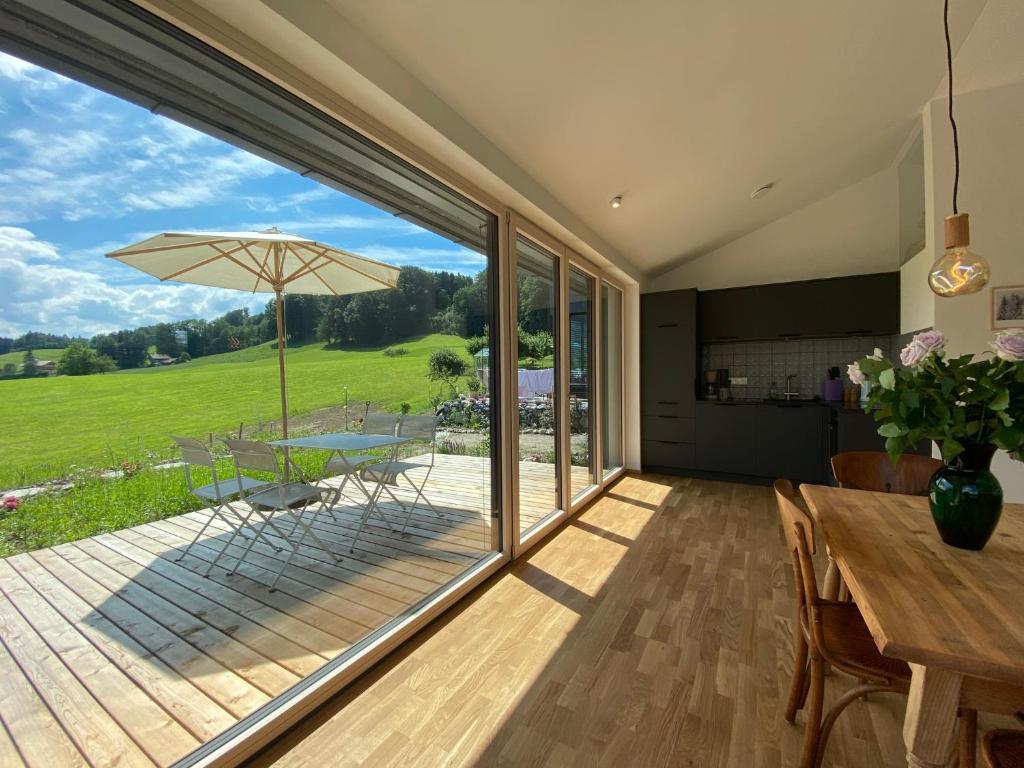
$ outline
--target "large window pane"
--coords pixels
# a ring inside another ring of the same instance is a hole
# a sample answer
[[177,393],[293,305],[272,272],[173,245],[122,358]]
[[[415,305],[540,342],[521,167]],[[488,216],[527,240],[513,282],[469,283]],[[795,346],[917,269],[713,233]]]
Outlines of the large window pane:
[[518,476],[520,533],[525,534],[560,508],[560,488],[558,415],[558,258],[524,237],[518,237],[516,243],[517,267],[518,357],[517,395],[519,414]]
[[623,465],[622,452],[622,321],[622,292],[607,283],[601,283],[601,336],[602,426],[603,471],[605,475]]
[[572,266],[569,273],[569,368],[570,386],[569,419],[571,453],[570,486],[573,498],[594,485],[593,416],[594,410],[591,406],[594,383],[593,370],[593,342],[595,278]]
[[[13,579],[30,580],[41,595],[72,595],[54,610],[19,588],[14,607],[35,622],[38,642],[30,647],[1,632],[20,676],[0,681],[0,697],[44,683],[33,671],[69,635],[95,646],[81,697],[107,727],[79,744],[89,764],[113,754],[166,766],[221,738],[225,728],[253,726],[265,711],[302,692],[308,678],[340,666],[429,606],[453,581],[494,558],[501,546],[497,380],[497,216],[200,43],[145,15],[113,3],[54,3],[42,11],[27,3],[4,3],[0,15],[0,56],[0,93],[5,129],[0,139],[0,206],[15,222],[0,270],[6,290],[0,313],[0,388],[9,408],[0,455],[0,496],[19,488],[18,512],[0,518],[0,556],[34,553],[0,563]],[[224,439],[244,439],[267,447],[253,481],[272,482],[271,462],[284,460],[282,417],[281,383],[287,385],[290,436],[288,477],[313,486],[286,503],[271,496],[216,511],[218,488],[238,478]],[[181,284],[189,270],[169,266],[157,277],[102,255],[164,233],[186,232],[223,244],[217,282]],[[287,258],[258,236],[304,237],[280,303],[252,275]],[[62,749],[79,722],[58,707],[42,708],[32,747]],[[530,319],[543,325],[554,314],[553,296],[540,291]],[[535,350],[534,369],[551,366],[550,334]],[[346,263],[346,280],[327,283],[328,264]],[[0,733],[0,751],[17,753],[19,735]],[[379,269],[395,278],[368,286],[360,278]],[[245,273],[237,291],[227,288],[231,263]],[[181,451],[169,434],[191,438]],[[162,679],[177,681],[171,700]],[[320,244],[340,249],[335,261]]]

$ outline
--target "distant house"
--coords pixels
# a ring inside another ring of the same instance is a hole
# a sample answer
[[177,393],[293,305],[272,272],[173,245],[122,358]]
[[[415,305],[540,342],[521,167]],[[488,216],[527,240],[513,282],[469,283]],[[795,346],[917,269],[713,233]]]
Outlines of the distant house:
[[165,354],[157,353],[151,353],[147,356],[151,365],[158,366],[170,365],[177,362],[177,358]]
[[56,372],[57,366],[56,362],[45,360],[36,360],[36,369],[41,373],[53,374]]

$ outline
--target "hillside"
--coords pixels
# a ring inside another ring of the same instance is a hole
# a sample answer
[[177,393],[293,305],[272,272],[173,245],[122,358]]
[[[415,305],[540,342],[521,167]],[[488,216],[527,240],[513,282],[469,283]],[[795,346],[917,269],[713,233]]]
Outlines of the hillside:
[[[243,422],[248,425],[280,419],[276,349],[266,344],[240,351],[201,358],[185,364],[91,376],[0,381],[5,416],[0,441],[0,489],[61,476],[69,466],[109,466],[147,450],[165,451],[170,444],[168,435],[225,434]],[[350,402],[369,400],[390,411],[407,401],[415,412],[427,409],[439,386],[426,378],[429,354],[444,346],[464,352],[463,338],[434,334],[394,345],[408,350],[408,355],[386,356],[383,349],[332,350],[316,343],[287,351],[290,414],[297,415],[344,403],[343,387],[348,386]]]

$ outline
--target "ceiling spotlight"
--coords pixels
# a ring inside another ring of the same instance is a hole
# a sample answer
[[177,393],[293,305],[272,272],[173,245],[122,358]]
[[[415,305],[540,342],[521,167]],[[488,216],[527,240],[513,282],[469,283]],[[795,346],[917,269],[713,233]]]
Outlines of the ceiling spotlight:
[[750,198],[753,200],[758,199],[764,196],[773,189],[775,183],[767,183],[753,190],[750,194]]
[[609,203],[611,208],[616,209],[621,208],[623,201],[621,194],[612,198]]

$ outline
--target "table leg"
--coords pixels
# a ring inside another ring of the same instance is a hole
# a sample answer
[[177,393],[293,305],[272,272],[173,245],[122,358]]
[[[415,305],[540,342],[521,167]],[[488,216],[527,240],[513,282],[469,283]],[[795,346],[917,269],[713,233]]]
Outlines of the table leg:
[[957,717],[963,676],[957,673],[911,663],[912,677],[903,730],[909,768],[947,768],[955,763]]
[[840,585],[840,573],[837,565],[829,552],[828,554],[828,563],[823,585],[822,596],[824,600],[837,600],[839,595]]

